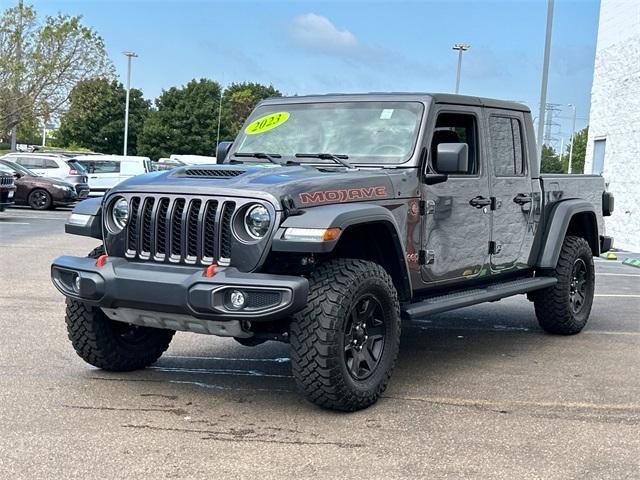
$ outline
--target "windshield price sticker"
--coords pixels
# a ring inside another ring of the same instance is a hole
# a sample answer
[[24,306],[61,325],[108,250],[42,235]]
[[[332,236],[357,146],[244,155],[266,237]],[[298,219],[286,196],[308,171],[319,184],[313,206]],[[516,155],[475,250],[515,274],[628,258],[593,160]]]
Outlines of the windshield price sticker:
[[245,133],[249,135],[259,134],[268,131],[281,125],[287,121],[290,116],[289,112],[276,112],[259,118],[248,125],[245,129]]

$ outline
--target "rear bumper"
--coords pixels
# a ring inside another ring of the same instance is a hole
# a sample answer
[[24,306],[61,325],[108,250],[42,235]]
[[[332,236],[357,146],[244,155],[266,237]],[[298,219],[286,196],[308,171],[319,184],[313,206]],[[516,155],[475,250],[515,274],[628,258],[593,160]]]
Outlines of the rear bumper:
[[[52,280],[57,289],[64,295],[104,309],[130,309],[188,316],[200,319],[217,321],[234,320],[266,321],[286,318],[304,307],[307,301],[308,281],[303,277],[241,272],[234,268],[219,268],[213,277],[204,277],[204,269],[191,267],[159,264],[130,262],[122,258],[109,258],[103,267],[97,267],[95,259],[78,257],[64,256],[54,260],[51,269]],[[246,303],[242,309],[234,309],[230,306],[229,297],[232,290],[240,290],[245,295]]]
[[613,238],[608,236],[600,235],[600,251],[601,253],[605,253],[609,251],[613,248]]

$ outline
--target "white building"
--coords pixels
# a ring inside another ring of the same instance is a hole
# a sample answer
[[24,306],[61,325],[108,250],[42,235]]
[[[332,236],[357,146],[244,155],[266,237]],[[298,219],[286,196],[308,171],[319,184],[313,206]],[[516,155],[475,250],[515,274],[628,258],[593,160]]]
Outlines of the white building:
[[601,4],[591,101],[590,122],[584,173],[602,173],[615,199],[615,210],[613,215],[606,220],[607,234],[613,236],[615,247],[640,253],[640,0],[601,0]]

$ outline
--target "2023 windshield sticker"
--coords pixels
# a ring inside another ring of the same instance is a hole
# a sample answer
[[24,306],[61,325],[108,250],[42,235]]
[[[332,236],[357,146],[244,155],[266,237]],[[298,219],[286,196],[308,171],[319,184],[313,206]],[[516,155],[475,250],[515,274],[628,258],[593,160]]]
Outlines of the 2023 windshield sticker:
[[245,133],[248,135],[260,134],[275,128],[283,124],[290,118],[290,112],[275,112],[257,119],[249,124],[245,129]]

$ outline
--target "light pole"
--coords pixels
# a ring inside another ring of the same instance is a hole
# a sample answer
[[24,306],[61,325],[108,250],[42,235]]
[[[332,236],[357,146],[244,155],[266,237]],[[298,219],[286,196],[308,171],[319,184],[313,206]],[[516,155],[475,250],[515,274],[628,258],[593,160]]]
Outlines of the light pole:
[[568,173],[571,174],[572,172],[572,157],[574,146],[575,135],[576,113],[576,106],[573,104],[569,104],[567,105],[573,109],[572,125],[571,132],[571,140],[569,156],[568,167]]
[[455,93],[458,94],[459,92],[460,78],[461,74],[462,56],[463,52],[468,50],[471,46],[467,44],[457,43],[451,48],[458,51],[458,62],[457,67],[456,84]]
[[125,112],[124,140],[123,155],[125,156],[127,155],[128,133],[128,121],[129,111],[130,93],[131,71],[131,66],[132,58],[139,56],[135,53],[130,51],[126,51],[122,53],[127,57],[128,62],[126,95]]
[[548,0],[547,17],[545,43],[544,52],[543,67],[539,113],[537,141],[539,161],[541,161],[542,148],[544,139],[544,131],[545,113],[547,92],[548,76],[549,63],[553,18],[554,0]]

